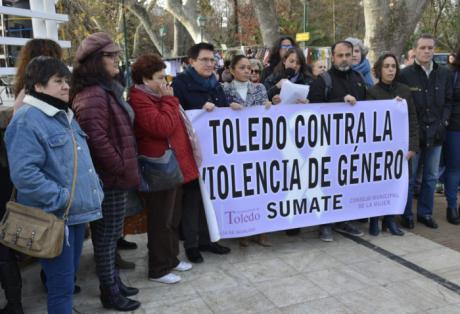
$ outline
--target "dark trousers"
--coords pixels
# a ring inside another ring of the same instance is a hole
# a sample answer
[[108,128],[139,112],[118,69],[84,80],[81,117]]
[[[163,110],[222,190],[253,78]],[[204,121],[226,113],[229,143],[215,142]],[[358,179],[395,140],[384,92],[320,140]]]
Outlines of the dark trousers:
[[104,199],[102,205],[102,210],[103,218],[91,223],[91,233],[94,251],[94,256],[96,264],[96,270],[101,286],[106,287],[112,287],[115,283],[116,272],[115,267],[116,248],[117,240],[121,237],[122,232],[127,201],[127,191],[104,190]]
[[[0,221],[5,213],[6,208],[6,204],[9,200],[11,196],[13,186],[10,179],[9,173],[9,169],[6,167],[0,167]],[[17,261],[14,252],[10,249],[0,244],[0,262],[4,262]]]
[[184,249],[196,248],[200,245],[206,245],[210,243],[209,233],[205,215],[198,180],[194,180],[194,181],[184,184],[182,188],[183,193],[182,204],[182,217],[181,226],[184,239]]
[[[2,288],[4,289],[7,302],[13,304],[21,302],[22,280],[19,268],[17,262],[15,252],[9,248],[0,244],[0,280]],[[6,209],[6,203],[10,198],[13,186],[10,179],[8,167],[0,167],[0,220],[3,216]]]
[[445,180],[445,194],[449,209],[450,208],[457,208],[457,198],[458,188],[460,184],[460,131],[448,131],[444,145],[445,158],[446,162],[446,169],[444,174]]
[[148,217],[148,229],[147,233],[148,237],[149,263],[149,277],[154,278],[158,278],[167,274],[175,267],[179,264],[178,256],[179,252],[179,240],[178,235],[181,216],[181,210],[175,207],[176,192],[176,188],[168,190],[148,193],[143,193],[142,196],[145,201]]

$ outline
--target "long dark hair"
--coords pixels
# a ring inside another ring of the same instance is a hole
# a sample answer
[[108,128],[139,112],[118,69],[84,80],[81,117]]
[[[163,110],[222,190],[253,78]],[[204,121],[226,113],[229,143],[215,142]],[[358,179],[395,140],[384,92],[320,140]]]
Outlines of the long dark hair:
[[305,57],[303,52],[300,48],[296,47],[294,48],[290,48],[285,54],[278,64],[274,69],[273,73],[275,77],[279,77],[283,76],[284,72],[286,69],[284,63],[288,58],[291,54],[296,54],[299,62],[300,64],[300,68],[299,72],[304,78],[309,75],[308,69],[306,63]]
[[71,101],[80,92],[87,87],[97,85],[108,85],[113,79],[109,74],[105,68],[102,60],[103,56],[103,52],[100,52],[95,54],[91,55],[87,58],[81,63],[77,63],[74,67],[72,74],[71,81],[71,86],[70,97]]
[[293,47],[297,47],[297,44],[294,39],[290,36],[286,35],[279,37],[275,42],[270,50],[270,54],[269,61],[270,66],[275,66],[279,63],[281,59],[279,54],[281,43],[284,40],[289,40],[291,43]]

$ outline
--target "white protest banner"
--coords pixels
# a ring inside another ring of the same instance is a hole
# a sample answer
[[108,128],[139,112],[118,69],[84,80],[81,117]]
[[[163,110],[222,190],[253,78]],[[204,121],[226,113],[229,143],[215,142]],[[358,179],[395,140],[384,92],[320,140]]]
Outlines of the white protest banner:
[[347,104],[304,104],[272,106],[269,110],[260,105],[236,111],[228,108],[217,108],[212,112],[197,110],[187,111],[201,143],[203,161],[200,170],[202,180],[201,185],[212,241],[222,238],[241,237],[261,233],[369,217],[402,213],[406,202],[408,183],[408,164],[406,158],[408,150],[408,123],[406,103],[393,100],[379,101],[360,101],[354,106]]

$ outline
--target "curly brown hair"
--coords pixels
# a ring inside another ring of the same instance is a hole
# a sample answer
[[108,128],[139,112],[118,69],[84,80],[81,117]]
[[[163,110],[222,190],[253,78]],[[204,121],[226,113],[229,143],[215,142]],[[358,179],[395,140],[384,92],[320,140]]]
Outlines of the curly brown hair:
[[155,54],[144,54],[137,58],[135,62],[131,66],[131,75],[134,83],[139,84],[143,84],[143,78],[151,79],[154,73],[158,72],[166,68],[166,65],[159,55]]
[[17,70],[16,72],[14,89],[15,97],[17,97],[20,92],[24,87],[24,83],[26,68],[30,61],[34,58],[40,56],[47,56],[55,58],[60,60],[62,57],[62,50],[58,43],[52,40],[48,39],[33,39],[28,41],[24,47],[20,51],[19,56],[16,62],[16,66]]

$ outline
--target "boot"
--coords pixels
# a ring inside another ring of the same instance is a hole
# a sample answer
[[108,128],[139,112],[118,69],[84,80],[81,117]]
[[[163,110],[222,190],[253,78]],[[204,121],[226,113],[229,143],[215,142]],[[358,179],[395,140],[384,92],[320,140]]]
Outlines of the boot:
[[379,220],[379,217],[373,217],[369,219],[369,234],[375,236],[377,236],[379,233],[380,232],[378,224]]
[[115,276],[117,277],[115,279],[121,294],[125,297],[137,295],[139,291],[139,289],[133,287],[129,287],[124,284],[119,276]]
[[0,262],[0,278],[5,294],[7,300],[7,304],[5,308],[0,311],[1,314],[23,314],[24,312],[22,307],[21,300],[22,280],[18,266],[16,261],[9,261],[5,262]]
[[452,224],[457,225],[459,225],[460,224],[460,220],[459,213],[456,208],[447,208],[447,221]]
[[385,231],[388,227],[388,229],[392,235],[403,236],[404,234],[404,232],[403,231],[399,229],[399,227],[396,223],[393,215],[387,215],[389,216],[384,216],[382,224],[382,230],[384,230]]
[[103,307],[107,309],[113,309],[117,311],[126,312],[133,311],[140,307],[140,303],[138,301],[132,300],[123,296],[120,291],[116,282],[113,286],[109,287],[100,287],[101,295],[100,297]]
[[124,260],[119,253],[120,252],[116,252],[116,259],[115,264],[117,268],[125,270],[130,269],[135,269],[135,263]]

